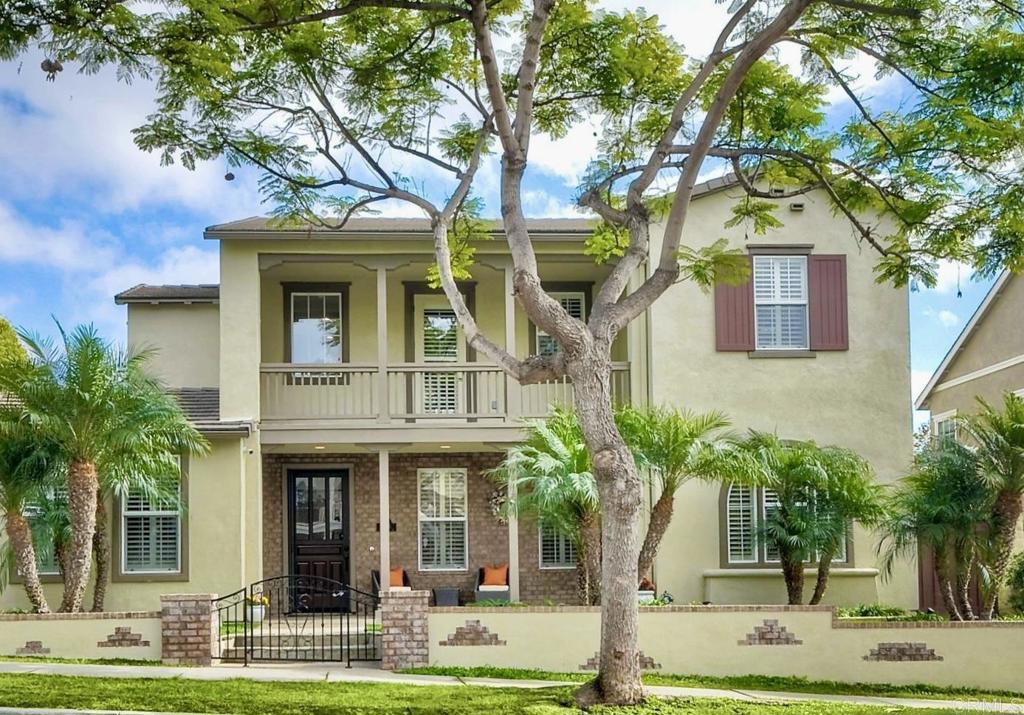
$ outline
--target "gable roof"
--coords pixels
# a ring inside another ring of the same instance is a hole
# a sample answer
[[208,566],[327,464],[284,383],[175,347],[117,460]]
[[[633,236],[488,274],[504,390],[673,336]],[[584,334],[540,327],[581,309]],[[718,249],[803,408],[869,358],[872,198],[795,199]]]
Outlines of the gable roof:
[[[204,238],[212,240],[227,238],[237,238],[247,234],[271,234],[276,238],[288,235],[299,237],[314,235],[331,235],[338,238],[368,236],[381,237],[387,234],[403,236],[416,235],[429,235],[432,231],[431,221],[427,218],[353,217],[337,228],[311,224],[282,224],[277,220],[268,217],[254,216],[243,219],[209,226],[204,230]],[[538,238],[551,237],[583,237],[592,233],[597,224],[597,218],[533,218],[526,221],[527,227],[531,234]],[[740,180],[731,172],[694,185],[692,197],[696,199],[738,185]],[[497,236],[504,234],[501,220],[485,221],[491,234]]]
[[1012,274],[1009,270],[1004,269],[992,286],[951,347],[917,399],[914,404],[916,409],[925,409],[924,406],[943,376],[969,340],[976,328],[985,317],[1008,283]]
[[219,284],[197,284],[161,285],[139,284],[115,295],[114,299],[116,304],[120,305],[134,303],[216,303],[219,298]]

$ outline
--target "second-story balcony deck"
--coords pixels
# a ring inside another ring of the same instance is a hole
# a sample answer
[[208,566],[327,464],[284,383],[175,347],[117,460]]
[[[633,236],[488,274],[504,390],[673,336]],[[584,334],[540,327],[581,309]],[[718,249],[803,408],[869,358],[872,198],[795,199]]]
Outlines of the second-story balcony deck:
[[[490,363],[390,363],[382,374],[377,364],[262,364],[261,369],[261,410],[264,423],[286,422],[355,427],[394,421],[438,425],[475,424],[479,426],[517,425],[522,419],[546,416],[554,406],[573,406],[573,388],[569,378],[530,385],[520,385]],[[630,378],[628,362],[613,363],[611,382],[612,394],[617,403],[628,403],[630,399]]]

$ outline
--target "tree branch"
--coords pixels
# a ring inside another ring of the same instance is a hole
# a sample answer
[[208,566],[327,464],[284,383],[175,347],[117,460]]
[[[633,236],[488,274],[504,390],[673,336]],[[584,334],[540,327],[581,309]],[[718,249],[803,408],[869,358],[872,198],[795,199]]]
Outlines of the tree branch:
[[347,15],[364,8],[383,8],[416,10],[428,12],[445,12],[457,17],[465,18],[469,16],[464,8],[448,3],[411,0],[351,0],[345,6],[331,8],[314,13],[305,14],[283,19],[279,18],[262,22],[252,23],[241,27],[239,31],[248,32],[272,29],[279,29],[307,23],[319,22]]

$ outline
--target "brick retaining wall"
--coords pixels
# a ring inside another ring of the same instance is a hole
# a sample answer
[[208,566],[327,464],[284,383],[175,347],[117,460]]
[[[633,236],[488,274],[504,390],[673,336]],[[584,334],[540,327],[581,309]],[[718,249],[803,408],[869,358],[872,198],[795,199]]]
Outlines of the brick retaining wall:
[[162,615],[161,624],[161,659],[165,665],[211,665],[214,645],[218,637],[219,627],[216,615],[212,607],[212,601],[218,597],[214,594],[174,594],[161,596]]

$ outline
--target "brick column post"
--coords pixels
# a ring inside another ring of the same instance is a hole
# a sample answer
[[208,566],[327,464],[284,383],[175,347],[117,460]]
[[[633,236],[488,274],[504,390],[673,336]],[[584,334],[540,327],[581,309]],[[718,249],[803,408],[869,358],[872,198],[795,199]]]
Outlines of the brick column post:
[[382,654],[382,670],[392,670],[427,666],[429,662],[429,632],[428,617],[429,591],[393,591],[381,591]]
[[216,615],[211,605],[217,594],[174,594],[161,596],[161,642],[162,662],[166,665],[211,665],[215,645],[218,639],[219,629]]

